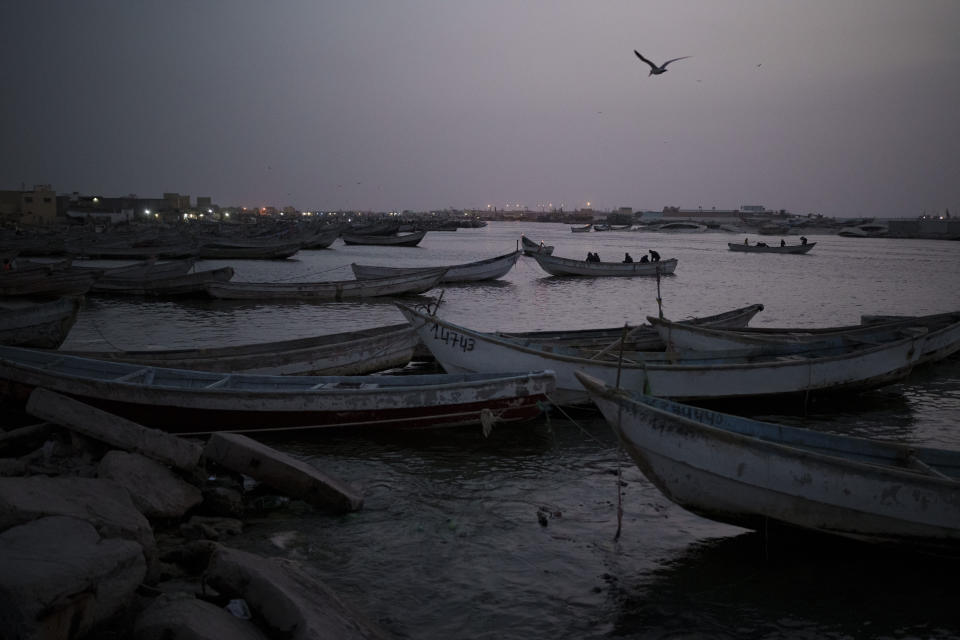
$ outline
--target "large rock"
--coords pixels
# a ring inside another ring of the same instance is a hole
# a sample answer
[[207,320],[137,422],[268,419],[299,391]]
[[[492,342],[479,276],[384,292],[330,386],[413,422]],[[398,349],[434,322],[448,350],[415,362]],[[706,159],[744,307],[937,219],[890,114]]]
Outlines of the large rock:
[[115,481],[126,488],[138,509],[149,518],[179,518],[202,501],[202,493],[198,488],[182,479],[165,466],[142,455],[113,450],[109,452],[101,459],[98,469],[98,477]]
[[344,482],[327,476],[307,463],[277,451],[263,444],[239,434],[227,433],[213,433],[204,449],[204,457],[228,469],[248,475],[291,497],[306,501],[322,509],[337,512],[345,512],[360,509],[363,503],[362,495]]
[[323,638],[350,640],[359,639],[383,639],[389,637],[384,630],[342,601],[325,585],[310,575],[296,563],[283,559],[268,559],[235,549],[220,547],[214,553],[205,575],[206,581],[223,594],[243,598],[251,609],[271,635],[296,640]]
[[0,478],[0,531],[46,516],[67,516],[87,521],[105,538],[120,538],[135,541],[142,546],[149,562],[156,554],[155,540],[149,523],[136,507],[125,488],[114,482],[102,479],[59,477],[38,477]]
[[27,412],[36,417],[53,422],[120,449],[141,454],[187,472],[194,472],[202,453],[202,448],[197,444],[159,430],[149,428],[58,393],[38,387],[31,394],[26,407]]
[[236,617],[224,609],[213,604],[185,595],[160,595],[137,619],[133,633],[138,640],[268,640],[266,636],[251,622]]
[[0,638],[68,639],[82,636],[95,625],[108,619],[132,601],[135,591],[146,575],[146,566],[141,546],[129,540],[103,539],[88,522],[68,517],[45,517],[6,530],[0,536]]

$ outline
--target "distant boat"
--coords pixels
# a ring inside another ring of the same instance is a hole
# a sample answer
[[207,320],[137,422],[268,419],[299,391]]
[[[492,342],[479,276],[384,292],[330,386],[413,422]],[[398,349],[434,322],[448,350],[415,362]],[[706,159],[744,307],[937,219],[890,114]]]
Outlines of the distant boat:
[[534,254],[533,257],[544,271],[554,276],[575,276],[604,277],[615,276],[624,277],[666,275],[673,274],[678,262],[676,258],[647,263],[635,261],[631,263],[613,262],[591,262],[583,260],[576,260],[549,255]]
[[424,230],[406,234],[394,235],[363,235],[352,233],[344,233],[340,236],[347,245],[401,246],[408,247],[417,246],[428,232]]
[[705,232],[709,228],[705,225],[691,222],[669,222],[650,229],[651,231],[689,233],[694,233]]
[[890,543],[956,551],[960,548],[960,452],[834,434],[749,419],[620,390],[593,377],[577,371],[578,378],[641,471],[671,501],[696,514],[713,520],[764,532],[772,522],[874,543]]
[[542,241],[538,244],[524,235],[521,235],[521,242],[524,255],[531,256],[535,254],[544,254],[548,255],[552,254],[554,250],[554,246],[550,246],[544,245]]
[[[445,267],[447,270],[440,283],[475,282],[499,279],[511,270],[523,252],[519,250],[510,253],[482,260]],[[432,268],[405,268],[357,264],[352,262],[351,267],[355,277],[360,280],[388,277],[422,272]]]
[[816,242],[803,244],[781,246],[777,245],[752,245],[737,243],[728,243],[729,250],[736,252],[763,253],[792,254],[807,254],[816,244]]
[[570,228],[571,232],[576,233],[581,233],[590,232],[592,228],[593,224],[587,224],[583,226],[571,226]]
[[884,237],[888,235],[889,231],[888,225],[883,223],[868,223],[850,227],[846,227],[837,234],[842,237]]
[[34,388],[41,387],[60,392],[139,423],[177,433],[242,432],[267,432],[338,427],[361,431],[377,429],[409,429],[516,422],[536,417],[554,389],[555,379],[552,372],[354,376],[273,376],[181,370],[80,358],[53,351],[0,347],[0,391],[10,402],[24,402]]

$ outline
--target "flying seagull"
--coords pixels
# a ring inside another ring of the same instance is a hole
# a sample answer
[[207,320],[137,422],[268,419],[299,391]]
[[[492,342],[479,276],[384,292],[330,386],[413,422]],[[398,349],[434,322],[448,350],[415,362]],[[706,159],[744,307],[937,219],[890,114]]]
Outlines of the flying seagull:
[[651,68],[649,75],[658,75],[667,72],[667,65],[673,62],[691,57],[692,56],[685,56],[668,60],[661,65],[658,66],[649,60],[645,58],[638,52],[635,49],[634,52],[639,59],[648,64]]

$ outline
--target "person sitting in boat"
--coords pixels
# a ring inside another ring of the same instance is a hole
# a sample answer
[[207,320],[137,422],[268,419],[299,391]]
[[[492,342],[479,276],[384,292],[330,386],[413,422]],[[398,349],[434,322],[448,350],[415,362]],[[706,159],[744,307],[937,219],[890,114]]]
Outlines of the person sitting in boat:
[[626,263],[631,263],[634,261],[633,260],[629,253],[625,253],[625,256],[623,262]]
[[800,241],[801,239],[801,245],[805,245],[808,243],[808,239],[804,236],[801,236]]
[[659,253],[657,251],[653,250],[649,250],[650,257],[652,262],[659,262],[661,258]]
[[745,246],[747,246],[749,245],[748,238],[745,238],[744,243]]
[[647,255],[643,255],[640,259],[639,262],[642,263],[649,263],[649,259]]
[[780,246],[783,247],[786,245],[785,241],[782,239],[781,238]]
[[760,247],[767,247],[768,245],[766,243],[758,241],[755,246]]

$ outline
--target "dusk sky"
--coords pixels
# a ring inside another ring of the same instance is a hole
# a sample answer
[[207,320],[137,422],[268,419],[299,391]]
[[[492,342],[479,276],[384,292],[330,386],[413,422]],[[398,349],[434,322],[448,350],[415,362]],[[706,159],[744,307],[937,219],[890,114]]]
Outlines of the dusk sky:
[[[380,210],[506,207],[594,209],[731,208],[748,205],[833,216],[907,217],[960,209],[960,4],[957,0],[647,1],[398,0],[284,1],[9,0],[0,6],[3,97],[0,101],[0,190],[50,183],[57,192],[158,197],[165,191],[209,197],[221,205]],[[657,77],[633,53],[634,48],[656,62],[688,55]]]

